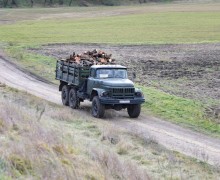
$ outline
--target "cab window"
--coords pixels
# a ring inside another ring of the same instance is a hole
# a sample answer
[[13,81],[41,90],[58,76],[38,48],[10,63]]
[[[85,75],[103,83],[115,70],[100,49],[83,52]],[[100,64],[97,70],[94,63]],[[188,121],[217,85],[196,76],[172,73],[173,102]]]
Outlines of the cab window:
[[90,72],[90,77],[93,77],[94,79],[95,75],[95,69],[91,69]]
[[127,70],[125,69],[97,69],[96,74],[96,78],[104,79],[105,78],[113,78],[126,79],[127,77]]

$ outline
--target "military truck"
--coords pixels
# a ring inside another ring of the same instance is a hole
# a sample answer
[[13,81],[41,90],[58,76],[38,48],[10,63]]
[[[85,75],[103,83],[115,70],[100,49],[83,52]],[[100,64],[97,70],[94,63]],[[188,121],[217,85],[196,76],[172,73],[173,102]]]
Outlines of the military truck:
[[117,111],[124,109],[127,109],[128,115],[132,118],[136,118],[140,115],[141,109],[141,104],[145,102],[143,94],[140,90],[134,87],[134,83],[128,79],[127,68],[123,66],[119,65],[95,65],[89,66],[77,65],[68,61],[62,60],[58,60],[56,66],[56,79],[60,80],[59,91],[61,91],[61,97],[63,105],[69,106],[74,109],[80,108],[80,103],[84,101],[84,100],[88,100],[92,102],[92,115],[97,118],[103,118],[106,109],[113,109]]

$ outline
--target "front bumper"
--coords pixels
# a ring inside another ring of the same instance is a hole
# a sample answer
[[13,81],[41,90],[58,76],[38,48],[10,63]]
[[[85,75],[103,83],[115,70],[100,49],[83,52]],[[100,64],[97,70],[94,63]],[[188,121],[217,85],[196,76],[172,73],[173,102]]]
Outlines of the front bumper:
[[110,98],[100,97],[99,100],[100,98],[100,103],[103,104],[110,104],[114,105],[119,104],[126,104],[124,105],[129,104],[141,104],[145,102],[145,99],[143,98],[125,99],[114,99]]

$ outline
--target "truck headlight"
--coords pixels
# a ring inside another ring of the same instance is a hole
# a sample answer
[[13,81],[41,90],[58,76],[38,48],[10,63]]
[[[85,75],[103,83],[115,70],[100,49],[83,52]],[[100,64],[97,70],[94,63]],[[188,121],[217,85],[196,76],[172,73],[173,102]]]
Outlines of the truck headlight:
[[110,95],[108,91],[103,92],[101,93],[101,97],[108,97]]
[[144,94],[141,92],[135,92],[135,96],[138,97],[144,97]]

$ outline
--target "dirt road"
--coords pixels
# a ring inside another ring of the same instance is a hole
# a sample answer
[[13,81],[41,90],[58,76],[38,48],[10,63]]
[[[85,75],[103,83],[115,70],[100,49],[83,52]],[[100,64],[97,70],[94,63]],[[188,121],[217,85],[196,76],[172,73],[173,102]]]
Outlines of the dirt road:
[[[111,113],[111,111],[107,113],[105,120],[110,123],[115,125],[115,127],[123,128],[130,132],[135,133],[146,138],[152,138],[162,145],[169,149],[174,150],[206,162],[213,165],[220,165],[220,139],[215,139],[204,135],[178,126],[168,122],[163,121],[159,119],[142,114],[137,120],[133,120],[129,119],[127,113],[124,111],[116,113]],[[22,90],[26,91],[34,95],[52,102],[54,103],[61,104],[60,95],[58,89],[55,85],[46,83],[39,78],[29,75],[31,74],[26,73],[14,65],[5,60],[3,56],[0,51],[0,82],[12,87]],[[83,106],[88,108],[82,108],[80,112],[90,116],[89,109],[88,107],[89,103],[85,103]]]

